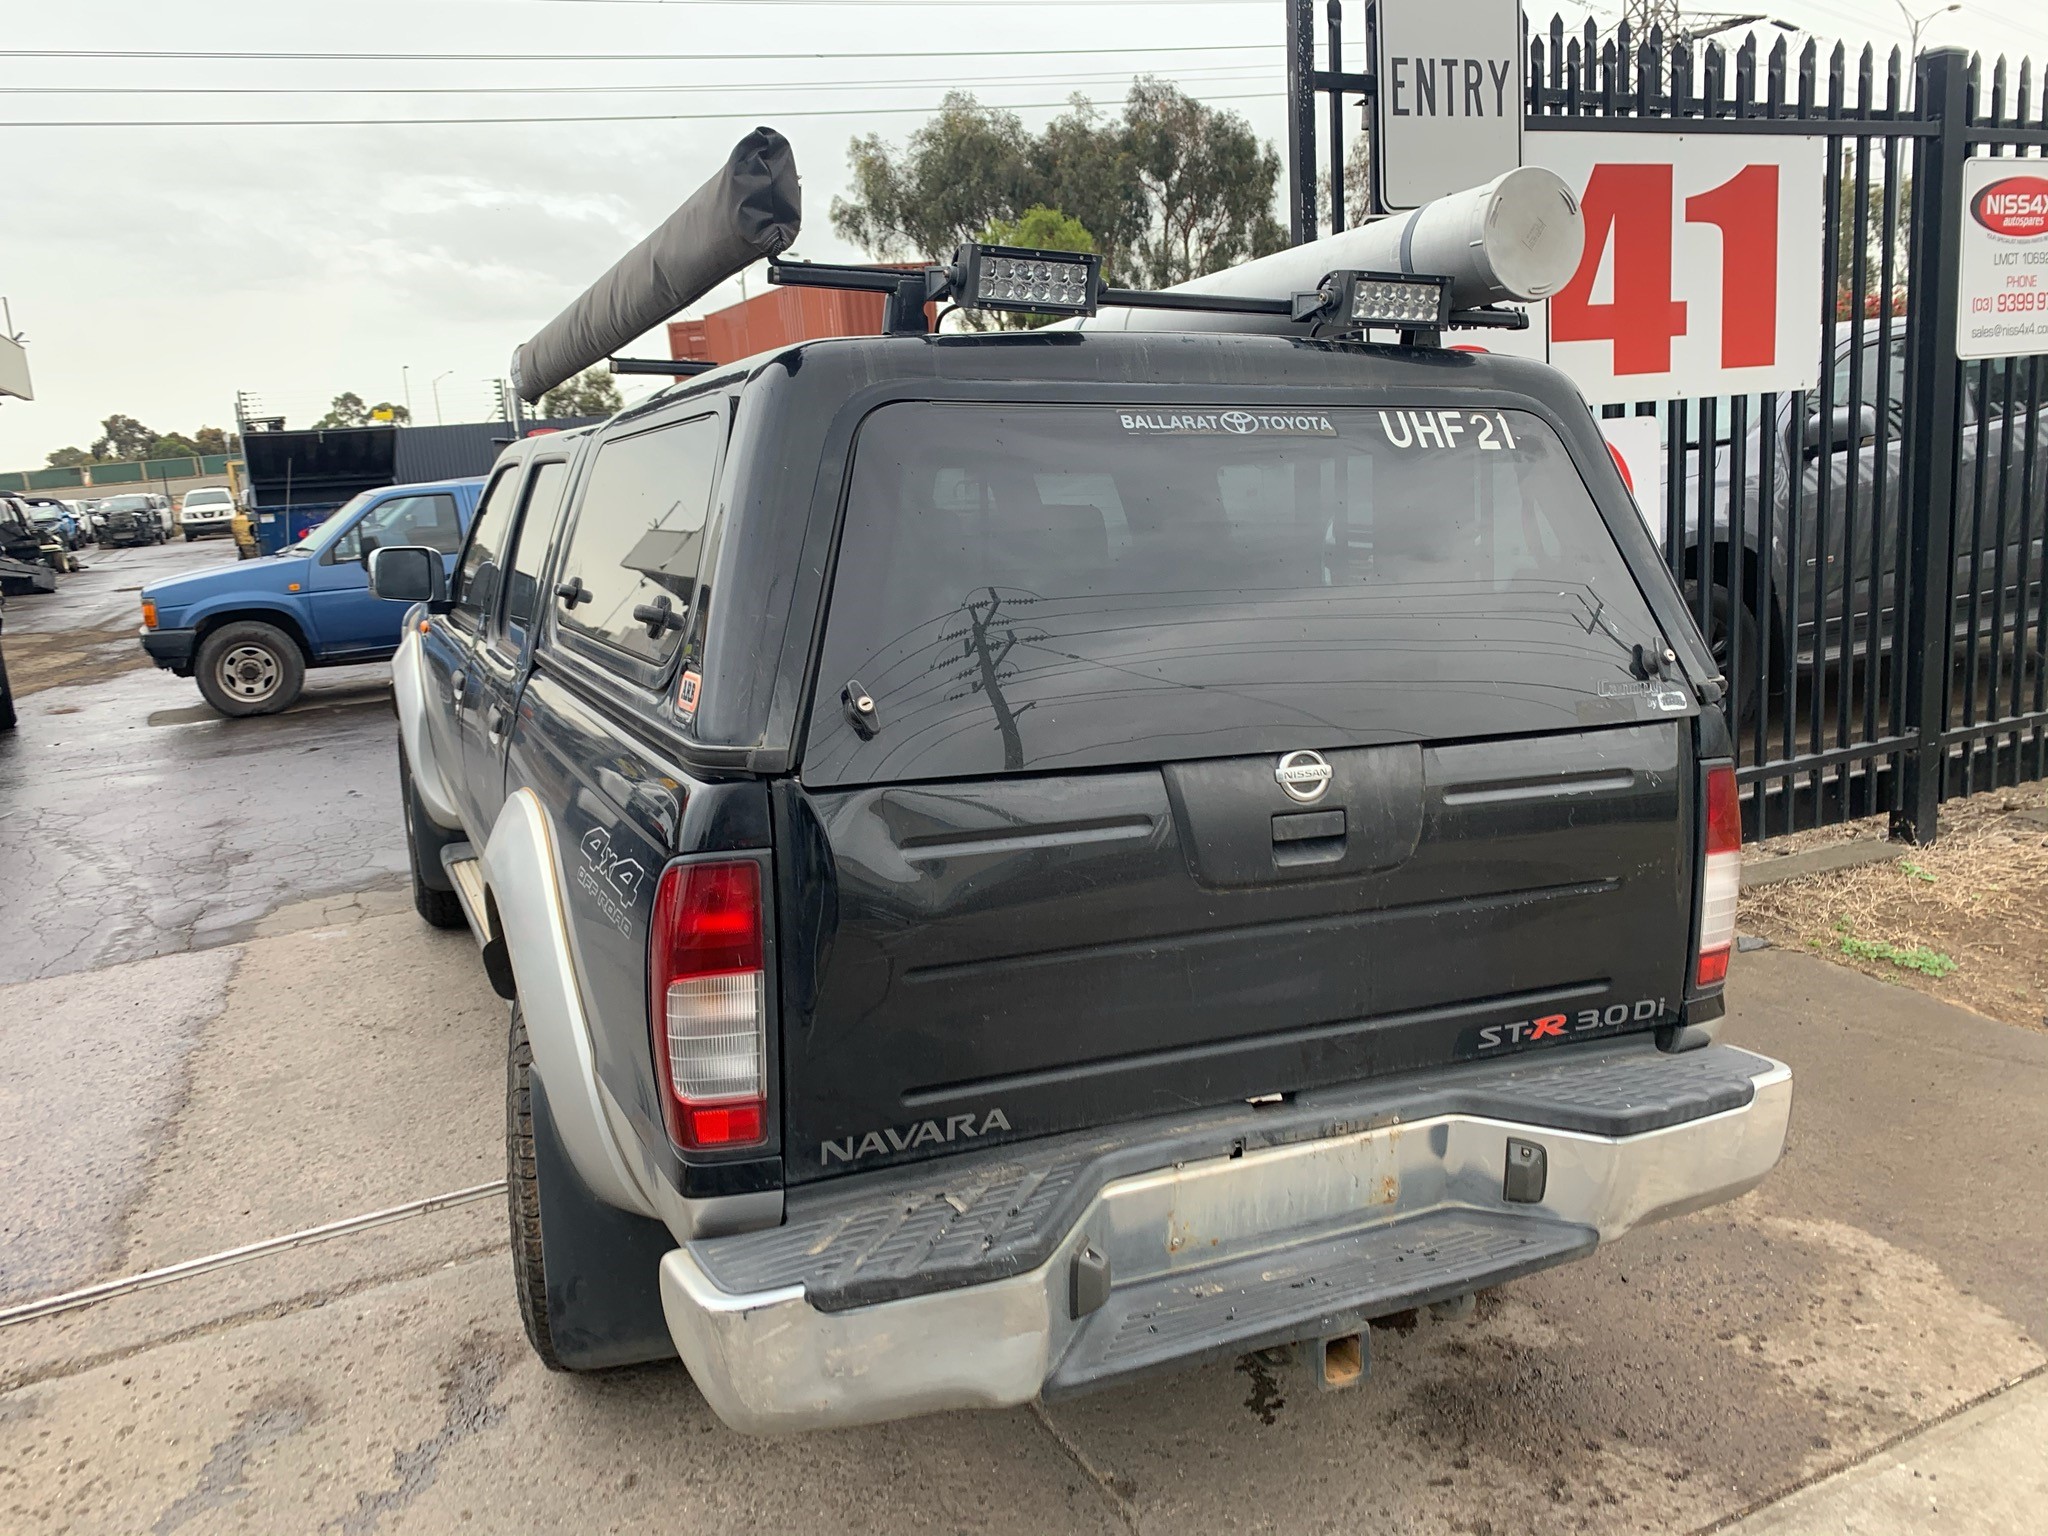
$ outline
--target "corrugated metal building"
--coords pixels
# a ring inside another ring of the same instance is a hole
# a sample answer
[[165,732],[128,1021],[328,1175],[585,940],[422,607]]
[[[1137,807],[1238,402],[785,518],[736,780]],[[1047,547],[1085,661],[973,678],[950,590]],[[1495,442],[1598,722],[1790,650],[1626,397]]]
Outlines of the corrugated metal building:
[[[428,427],[414,426],[390,429],[395,435],[392,482],[411,483],[486,475],[499,452],[513,439],[511,424],[501,421]],[[590,424],[603,418],[569,418],[525,423],[524,431],[561,430]]]

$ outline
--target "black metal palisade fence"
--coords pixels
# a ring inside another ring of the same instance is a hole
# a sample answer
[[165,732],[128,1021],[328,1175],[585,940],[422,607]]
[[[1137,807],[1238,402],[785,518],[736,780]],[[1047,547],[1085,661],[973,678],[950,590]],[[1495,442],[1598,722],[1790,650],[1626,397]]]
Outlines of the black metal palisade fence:
[[[1956,345],[1963,164],[1972,155],[2040,157],[2048,151],[2048,81],[2036,105],[2032,63],[1990,65],[1954,49],[1929,51],[1912,61],[1806,42],[1795,58],[1782,35],[1764,55],[1753,33],[1735,48],[1587,26],[1574,35],[1559,18],[1527,42],[1526,131],[1824,134],[1826,173],[1817,390],[1603,407],[1603,415],[1661,416],[1665,446],[1664,548],[1729,679],[1748,836],[1774,835],[1825,822],[1889,813],[1896,833],[1930,841],[1941,799],[2048,775],[2048,559],[2048,430],[2040,357],[1959,362]],[[1314,95],[1371,90],[1370,77],[1344,70],[1338,0],[1328,0],[1327,69],[1315,68],[1312,0],[1289,0],[1291,209],[1298,238],[1318,225]],[[1330,113],[1332,188],[1344,185],[1336,111]]]

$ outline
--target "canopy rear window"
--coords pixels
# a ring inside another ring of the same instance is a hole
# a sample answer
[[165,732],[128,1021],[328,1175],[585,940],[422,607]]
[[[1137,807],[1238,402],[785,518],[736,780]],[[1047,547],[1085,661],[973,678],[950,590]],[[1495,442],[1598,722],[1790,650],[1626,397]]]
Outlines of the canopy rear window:
[[[857,443],[803,777],[813,784],[896,782],[1358,745],[1531,733],[1660,717],[1687,708],[1684,694],[1633,677],[1633,647],[1661,648],[1661,637],[1577,470],[1554,431],[1528,412],[1437,407],[1292,412],[904,403],[874,413]],[[858,719],[845,701],[856,683],[874,709]]]

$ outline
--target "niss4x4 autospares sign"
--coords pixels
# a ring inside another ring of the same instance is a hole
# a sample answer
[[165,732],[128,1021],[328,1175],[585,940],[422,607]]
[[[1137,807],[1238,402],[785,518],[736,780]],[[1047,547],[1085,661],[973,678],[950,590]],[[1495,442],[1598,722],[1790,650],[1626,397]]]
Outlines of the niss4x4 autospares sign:
[[2048,181],[2041,160],[1974,158],[1964,165],[1959,276],[1957,352],[1965,360],[2048,353]]

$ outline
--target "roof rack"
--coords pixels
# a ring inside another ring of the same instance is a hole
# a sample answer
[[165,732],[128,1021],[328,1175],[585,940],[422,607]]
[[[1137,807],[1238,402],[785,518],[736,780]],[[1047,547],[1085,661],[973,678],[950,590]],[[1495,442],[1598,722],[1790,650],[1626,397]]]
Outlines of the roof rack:
[[1317,337],[1363,336],[1373,330],[1397,330],[1405,344],[1434,346],[1447,326],[1522,329],[1529,323],[1526,312],[1489,307],[1452,309],[1452,279],[1432,274],[1344,270],[1329,272],[1315,291],[1277,297],[1116,287],[1101,282],[1100,257],[1089,254],[967,243],[958,248],[951,263],[907,271],[900,267],[771,259],[768,280],[781,285],[883,293],[888,296],[883,333],[895,336],[928,334],[927,305],[943,301],[964,308],[1084,317],[1104,306],[1197,313],[1278,317],[1303,324]]

